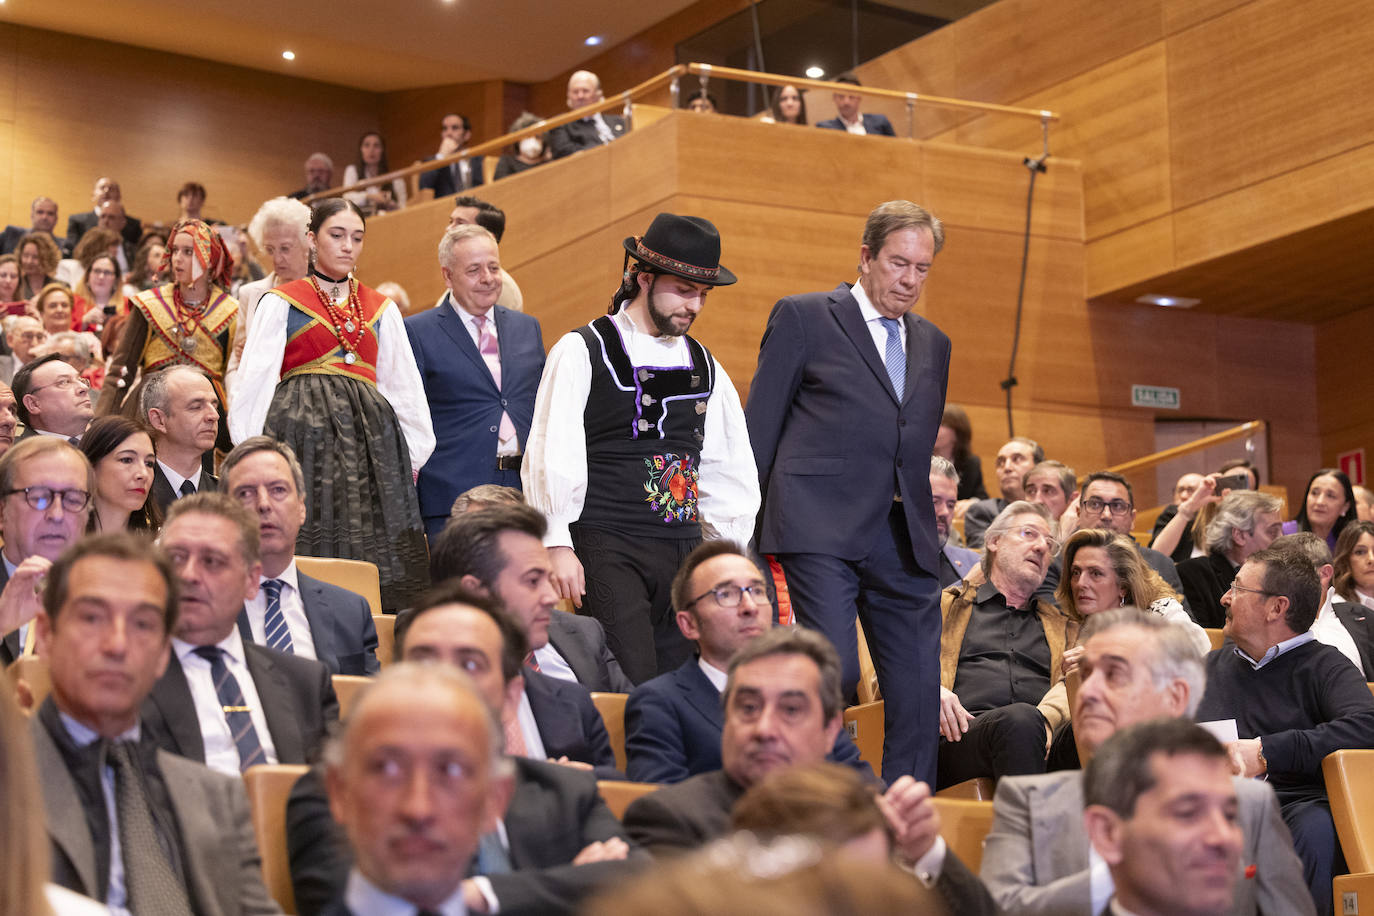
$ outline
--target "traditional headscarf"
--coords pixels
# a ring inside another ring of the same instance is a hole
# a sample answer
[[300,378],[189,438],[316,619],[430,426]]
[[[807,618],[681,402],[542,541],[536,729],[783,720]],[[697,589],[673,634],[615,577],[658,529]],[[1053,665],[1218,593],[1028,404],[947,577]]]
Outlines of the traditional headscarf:
[[176,222],[170,230],[168,245],[161,266],[163,272],[170,273],[173,248],[177,234],[184,232],[190,235],[193,241],[192,280],[198,280],[201,275],[208,272],[212,284],[225,289],[229,288],[234,261],[220,235],[200,219],[185,218]]

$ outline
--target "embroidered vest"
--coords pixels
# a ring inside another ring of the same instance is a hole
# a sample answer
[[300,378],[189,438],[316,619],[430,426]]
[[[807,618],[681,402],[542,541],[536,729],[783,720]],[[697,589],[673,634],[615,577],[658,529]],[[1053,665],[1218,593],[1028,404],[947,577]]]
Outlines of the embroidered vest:
[[227,362],[227,353],[238,318],[239,307],[235,299],[219,287],[211,286],[198,324],[193,324],[189,335],[178,324],[172,283],[139,293],[130,303],[147,319],[149,330],[141,362],[144,375],[174,365],[189,365],[199,367],[209,375],[218,395],[224,404],[223,377]]
[[587,495],[579,523],[656,537],[699,538],[698,481],[706,411],[714,383],[715,363],[707,350],[689,336],[685,338],[690,358],[688,367],[633,366],[616,325],[608,315],[576,330],[588,347],[592,372],[591,384],[584,415],[588,470]]
[[287,339],[281,369],[281,379],[301,374],[317,374],[340,375],[360,380],[375,388],[377,381],[378,336],[377,327],[380,317],[390,300],[374,290],[360,284],[357,291],[365,330],[352,363],[346,359],[347,354],[334,331],[334,323],[308,279],[300,279],[278,287],[271,292],[285,300],[292,306],[287,318]]

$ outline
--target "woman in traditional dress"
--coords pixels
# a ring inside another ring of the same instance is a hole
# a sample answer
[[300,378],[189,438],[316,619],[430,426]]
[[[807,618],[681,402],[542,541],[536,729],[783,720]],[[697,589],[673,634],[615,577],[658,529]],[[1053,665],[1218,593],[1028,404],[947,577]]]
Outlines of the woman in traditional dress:
[[137,419],[139,405],[134,378],[141,368],[143,375],[175,365],[191,365],[207,373],[221,404],[221,448],[230,448],[223,424],[225,368],[238,318],[238,304],[227,291],[233,261],[220,237],[204,221],[180,220],[173,226],[171,244],[164,258],[163,271],[170,267],[172,282],[138,294],[132,299],[96,411],[98,417],[121,412]]
[[368,560],[379,567],[383,608],[391,612],[410,606],[429,583],[427,551],[413,479],[433,451],[435,442],[427,401],[398,306],[350,276],[362,249],[366,222],[357,206],[342,198],[328,198],[314,205],[308,238],[312,251],[311,274],[265,293],[257,304],[240,365],[228,424],[235,443],[263,432],[291,446],[301,462],[307,486],[307,519],[298,536],[297,551],[304,555]]

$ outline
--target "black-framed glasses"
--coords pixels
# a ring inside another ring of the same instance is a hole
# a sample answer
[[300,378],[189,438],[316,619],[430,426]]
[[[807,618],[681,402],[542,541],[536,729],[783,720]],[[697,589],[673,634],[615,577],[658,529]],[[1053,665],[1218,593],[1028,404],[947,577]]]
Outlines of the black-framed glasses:
[[1228,588],[1232,591],[1250,592],[1272,597],[1275,593],[1267,590],[1248,587],[1239,584],[1238,579],[1233,579]]
[[59,490],[44,486],[31,486],[31,487],[11,489],[1,494],[6,497],[19,493],[23,494],[28,505],[35,510],[46,511],[53,503],[54,499],[60,500],[64,511],[77,512],[86,508],[92,497],[87,490],[71,488]]
[[1084,500],[1082,504],[1084,510],[1095,515],[1100,513],[1105,509],[1110,509],[1113,515],[1121,515],[1130,511],[1133,507],[1129,502],[1119,499],[1105,501],[1097,497],[1091,497]]
[[750,595],[756,603],[767,603],[766,585],[762,584],[740,586],[729,584],[715,587],[705,592],[688,602],[688,607],[692,606],[709,595],[714,597],[717,603],[723,608],[733,608],[739,606],[745,594]]

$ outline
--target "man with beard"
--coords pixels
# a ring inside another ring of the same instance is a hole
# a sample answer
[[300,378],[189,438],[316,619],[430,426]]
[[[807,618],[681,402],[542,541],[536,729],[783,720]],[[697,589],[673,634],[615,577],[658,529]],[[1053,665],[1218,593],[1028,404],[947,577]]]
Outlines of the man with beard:
[[681,563],[704,537],[749,541],[759,503],[758,481],[739,397],[727,374],[704,347],[686,334],[712,288],[735,283],[734,274],[720,266],[720,238],[715,226],[703,218],[660,213],[643,236],[624,239],[626,268],[608,314],[564,336],[550,352],[538,393],[521,475],[528,503],[546,514],[553,579],[560,594],[603,623],[610,647],[631,680],[638,683],[683,664],[693,650],[670,613],[670,584]]

